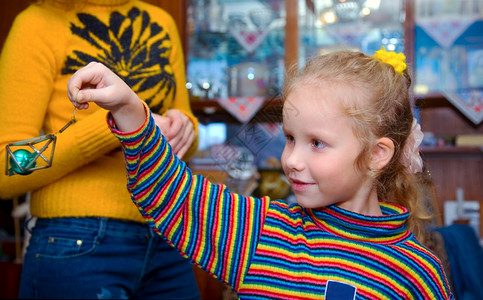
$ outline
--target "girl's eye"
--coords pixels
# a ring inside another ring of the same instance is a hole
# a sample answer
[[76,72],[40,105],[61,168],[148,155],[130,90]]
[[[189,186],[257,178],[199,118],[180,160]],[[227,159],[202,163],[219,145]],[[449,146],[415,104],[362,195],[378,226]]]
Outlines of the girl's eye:
[[320,149],[325,147],[326,145],[326,144],[322,142],[317,140],[313,140],[313,147],[317,149]]
[[287,143],[294,143],[295,141],[293,137],[294,136],[287,135],[286,138]]

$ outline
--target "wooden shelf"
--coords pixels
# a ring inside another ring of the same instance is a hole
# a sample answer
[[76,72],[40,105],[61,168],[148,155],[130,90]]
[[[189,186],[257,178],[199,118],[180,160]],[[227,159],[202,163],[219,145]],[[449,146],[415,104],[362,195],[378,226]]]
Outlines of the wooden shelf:
[[418,94],[414,96],[415,101],[415,105],[420,108],[444,107],[448,107],[453,106],[446,98],[443,94],[435,92],[431,93],[430,93],[422,95]]
[[[231,123],[241,123],[241,122],[224,109],[216,100],[204,99],[198,100],[191,100],[191,108],[194,114],[202,124],[207,124],[216,122]],[[273,123],[282,121],[282,100],[278,96],[273,98],[267,98],[261,109],[258,112],[249,122],[261,123],[266,122]]]
[[424,146],[426,147],[421,147],[421,151],[424,153],[433,154],[478,154],[483,155],[483,148],[477,147],[468,147],[448,146],[436,147],[432,147]]
[[455,161],[468,160],[474,160],[479,161],[483,160],[483,148],[477,147],[460,147],[452,146],[430,147],[421,147],[422,157],[427,160],[451,160]]

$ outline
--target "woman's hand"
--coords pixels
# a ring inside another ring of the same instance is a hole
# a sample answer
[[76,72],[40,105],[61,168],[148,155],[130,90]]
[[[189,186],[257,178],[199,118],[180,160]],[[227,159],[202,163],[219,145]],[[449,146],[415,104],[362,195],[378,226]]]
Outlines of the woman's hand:
[[186,153],[193,142],[195,138],[195,132],[194,127],[192,123],[186,115],[180,111],[175,109],[171,109],[166,112],[165,117],[157,114],[153,114],[155,122],[158,126],[172,148],[174,153],[181,159]]

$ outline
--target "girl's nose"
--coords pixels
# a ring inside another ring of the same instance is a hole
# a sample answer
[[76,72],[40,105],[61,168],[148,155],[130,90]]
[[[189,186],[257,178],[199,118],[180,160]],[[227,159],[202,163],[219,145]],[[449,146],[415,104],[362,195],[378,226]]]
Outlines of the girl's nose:
[[290,151],[289,150],[287,154],[286,152],[285,161],[286,165],[289,169],[299,171],[303,170],[305,166],[305,163],[303,153],[301,153],[300,149],[297,149],[297,146]]

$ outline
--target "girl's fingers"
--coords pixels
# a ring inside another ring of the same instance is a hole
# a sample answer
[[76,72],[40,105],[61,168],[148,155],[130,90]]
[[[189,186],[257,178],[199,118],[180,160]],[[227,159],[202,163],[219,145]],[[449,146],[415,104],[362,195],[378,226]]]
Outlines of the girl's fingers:
[[75,108],[82,110],[84,109],[88,109],[89,107],[89,103],[78,103],[74,101],[73,103]]
[[81,104],[96,99],[90,93],[86,93],[89,89],[91,90],[96,88],[96,87],[101,81],[103,77],[104,67],[101,63],[92,62],[84,67],[78,70],[73,74],[68,83],[67,93],[69,98],[74,104],[78,108],[82,109],[86,105],[79,105]]

